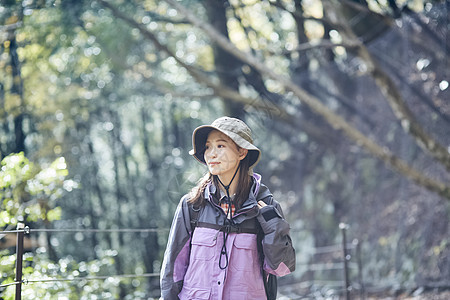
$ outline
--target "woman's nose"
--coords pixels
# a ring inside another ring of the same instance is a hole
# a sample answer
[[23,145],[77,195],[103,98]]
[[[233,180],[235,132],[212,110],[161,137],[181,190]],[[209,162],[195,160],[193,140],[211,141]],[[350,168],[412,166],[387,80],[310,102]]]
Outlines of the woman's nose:
[[214,147],[210,149],[210,154],[209,152],[210,156],[211,157],[216,157],[217,155],[216,149]]

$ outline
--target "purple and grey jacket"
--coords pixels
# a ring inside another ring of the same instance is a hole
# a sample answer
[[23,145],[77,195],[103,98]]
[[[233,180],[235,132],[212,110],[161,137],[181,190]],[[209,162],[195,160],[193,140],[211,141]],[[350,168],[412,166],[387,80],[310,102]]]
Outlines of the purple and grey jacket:
[[[250,233],[229,233],[226,243],[229,262],[228,267],[224,269],[219,268],[219,259],[224,240],[222,233],[216,229],[198,226],[191,236],[191,226],[189,209],[187,201],[188,197],[184,195],[177,208],[170,232],[161,271],[161,288],[162,298],[171,300],[180,299],[266,299],[257,244],[257,235]],[[276,202],[267,187],[261,183],[261,176],[253,173],[253,183],[249,197],[233,217],[233,222],[247,228],[254,227],[259,223],[263,231],[262,246],[264,257],[263,267],[265,271],[278,276],[283,276],[294,271],[295,267],[295,252],[289,234],[289,225],[284,218],[280,205]],[[204,193],[207,203],[200,211],[198,222],[223,225],[226,214],[218,204],[216,197],[216,187],[212,184],[206,188]],[[261,199],[268,205],[260,209],[256,206]]]

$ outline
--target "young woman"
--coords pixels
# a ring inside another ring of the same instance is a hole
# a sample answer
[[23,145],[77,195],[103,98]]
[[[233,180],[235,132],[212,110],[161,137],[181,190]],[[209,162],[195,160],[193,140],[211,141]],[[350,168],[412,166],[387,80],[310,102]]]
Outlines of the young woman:
[[161,290],[163,299],[266,299],[265,282],[268,272],[277,276],[283,276],[295,270],[295,254],[289,234],[289,225],[284,218],[280,205],[276,202],[267,187],[261,183],[261,176],[253,172],[253,168],[260,160],[260,151],[253,143],[250,130],[244,122],[235,118],[223,117],[216,120],[211,124],[198,127],[193,131],[193,150],[189,153],[208,168],[207,174],[191,192],[182,198],[175,213],[163,262],[161,273]]

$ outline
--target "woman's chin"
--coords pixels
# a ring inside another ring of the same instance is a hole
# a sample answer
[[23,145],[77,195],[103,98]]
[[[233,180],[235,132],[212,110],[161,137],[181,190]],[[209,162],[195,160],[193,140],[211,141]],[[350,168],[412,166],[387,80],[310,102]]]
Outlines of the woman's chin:
[[215,168],[211,169],[211,167],[209,170],[210,174],[215,175],[220,175],[221,174],[220,170],[214,169]]

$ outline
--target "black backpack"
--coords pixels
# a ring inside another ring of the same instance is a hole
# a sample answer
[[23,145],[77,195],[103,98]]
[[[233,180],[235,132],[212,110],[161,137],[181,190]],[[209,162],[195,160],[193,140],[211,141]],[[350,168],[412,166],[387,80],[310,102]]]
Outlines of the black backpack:
[[265,290],[266,294],[268,300],[275,300],[277,297],[277,276],[270,273],[268,273],[263,269],[264,259],[264,254],[262,244],[262,240],[264,236],[264,234],[261,227],[258,221],[257,228],[258,226],[257,243],[258,251],[261,262],[261,271],[263,275],[264,285]]
[[[277,296],[277,276],[266,272],[263,268],[264,260],[264,255],[262,245],[262,240],[264,236],[262,229],[257,221],[257,243],[258,251],[261,262],[261,270],[263,277],[265,292],[268,300],[276,300]],[[195,228],[198,224],[198,221],[201,208],[197,208],[190,204],[188,204],[189,210],[190,220],[192,232],[191,230],[191,241],[192,239],[192,235]]]

